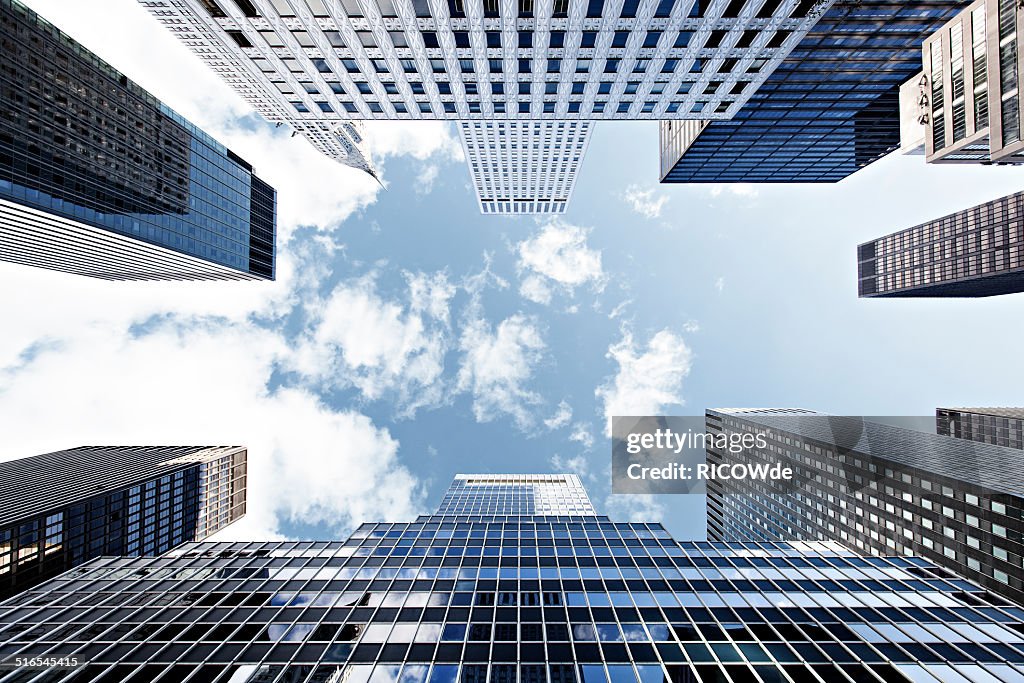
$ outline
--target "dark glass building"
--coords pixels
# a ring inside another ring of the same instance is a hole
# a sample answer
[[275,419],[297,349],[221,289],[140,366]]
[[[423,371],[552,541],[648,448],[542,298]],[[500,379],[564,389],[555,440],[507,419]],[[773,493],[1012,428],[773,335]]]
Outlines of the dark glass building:
[[767,448],[753,448],[738,456],[708,448],[708,462],[780,462],[794,471],[796,481],[737,479],[708,482],[708,537],[726,541],[834,540],[856,551],[882,555],[916,555],[1024,604],[1024,481],[1019,450],[867,421],[861,418],[828,416],[808,411],[772,410],[707,410],[706,419],[709,432],[764,434]]
[[250,165],[16,0],[0,0],[0,203],[0,260],[107,279],[274,279],[275,190],[255,176]]
[[1003,197],[857,246],[859,297],[982,297],[1024,292],[1024,192]]
[[246,498],[246,449],[239,447],[82,447],[0,463],[0,598],[11,595],[100,556],[131,556],[159,554],[188,541],[202,540],[244,515]]
[[1024,449],[1024,408],[999,407],[995,408],[940,408],[936,410],[936,429],[939,434],[975,441],[1020,449]]
[[[435,514],[407,523],[366,523],[345,542],[193,543],[158,558],[101,558],[0,605],[0,658],[5,664],[3,683],[44,675],[47,681],[262,683],[838,683],[863,682],[1018,681],[1024,668],[1024,611],[926,560],[910,557],[863,557],[834,543],[720,543],[675,541],[660,524],[615,522],[594,512],[574,475],[459,475]],[[64,657],[64,668],[33,664],[17,667],[16,657]]]
[[921,70],[921,43],[951,19],[967,3],[942,0],[903,2],[876,0],[838,0],[731,120],[706,122],[661,122],[661,178],[664,183],[776,182],[837,182],[900,146],[899,113],[899,86]]

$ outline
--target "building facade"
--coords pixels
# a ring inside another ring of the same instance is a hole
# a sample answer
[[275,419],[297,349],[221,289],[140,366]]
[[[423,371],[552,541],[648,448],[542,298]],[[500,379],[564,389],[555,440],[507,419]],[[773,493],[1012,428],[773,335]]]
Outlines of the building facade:
[[777,182],[837,182],[900,147],[899,87],[921,70],[921,43],[962,9],[964,3],[946,0],[899,2],[892,0],[838,0],[731,120],[703,122],[663,121],[661,125],[661,178],[664,183]]
[[924,559],[863,557],[834,543],[720,543],[675,541],[660,524],[616,522],[596,514],[574,475],[459,475],[435,514],[407,523],[366,523],[343,542],[194,543],[157,558],[101,558],[0,605],[0,682],[29,680],[40,670],[16,666],[17,656],[62,656],[68,666],[45,671],[46,681],[99,682],[324,683],[666,683],[1015,681],[1024,676],[1024,611]]
[[1021,451],[847,417],[828,416],[807,411],[708,410],[706,416],[708,430],[761,434],[768,440],[766,449],[752,448],[740,457],[708,448],[708,462],[747,461],[781,463],[794,469],[796,482],[741,480],[712,481],[708,487],[708,537],[717,540],[834,540],[854,550],[879,555],[916,555],[1024,604],[1024,478],[1018,476]]
[[858,296],[863,297],[984,297],[1024,291],[1024,193],[1017,193],[858,245]]
[[[440,119],[467,122],[540,121],[499,142],[501,148],[512,145],[519,135],[550,129],[554,123],[612,119],[725,119],[732,118],[834,0],[572,0],[473,0],[341,0],[139,0],[269,120],[286,122],[340,162],[368,169],[362,158],[335,150],[330,131],[366,119]],[[557,167],[570,149],[551,149],[544,159],[518,158],[520,166],[529,163],[531,176],[551,176],[572,183]],[[468,150],[467,157],[480,159],[481,166],[471,174],[483,207],[503,207],[507,202],[493,202],[482,171],[497,161],[484,162],[485,150]],[[490,178],[509,175],[508,189],[525,190],[519,209],[544,198],[504,163]],[[463,125],[464,140],[472,127]],[[574,125],[585,136],[587,126]]]
[[458,124],[464,151],[477,195],[482,214],[559,214],[565,212],[574,187],[578,170],[587,148],[593,123],[582,121],[463,121]]
[[97,557],[155,555],[187,542],[203,540],[244,515],[246,500],[246,449],[238,447],[82,447],[0,463],[0,597],[7,597]]
[[51,24],[15,0],[0,0],[0,89],[4,103],[0,123],[0,260],[107,279],[274,279],[275,191],[255,175],[249,164],[185,120]]
[[926,162],[1024,164],[1024,141],[1022,137],[1018,83],[1021,71],[1018,33],[1024,26],[1024,11],[1015,0],[976,0],[941,29],[925,41],[923,47],[923,73],[927,81],[928,116],[925,122],[925,140]]
[[938,434],[975,441],[1020,449],[1024,449],[1024,408],[1001,407],[997,408],[937,408],[936,413],[936,429]]

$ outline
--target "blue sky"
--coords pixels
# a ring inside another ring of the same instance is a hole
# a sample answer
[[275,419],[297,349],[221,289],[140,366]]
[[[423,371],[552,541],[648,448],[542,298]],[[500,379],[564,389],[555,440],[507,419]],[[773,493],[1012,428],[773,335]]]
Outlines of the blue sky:
[[53,0],[36,0],[28,4],[247,159],[279,192],[279,277],[277,283],[107,283],[1,264],[2,314],[8,331],[0,342],[0,421],[7,458],[86,443],[243,443],[251,449],[250,515],[226,537],[336,537],[364,519],[405,519],[433,508],[454,472],[574,471],[580,473],[599,509],[620,517],[659,518],[681,539],[703,536],[703,501],[699,496],[609,497],[608,414],[702,414],[705,407],[800,406],[840,414],[931,414],[938,405],[1021,405],[1022,295],[972,301],[857,300],[854,250],[857,243],[1021,189],[1021,170],[989,167],[927,168],[920,157],[891,157],[838,184],[817,186],[659,186],[655,124],[606,122],[596,126],[569,211],[558,220],[480,216],[453,128],[445,124],[374,124],[369,128],[386,187],[318,156],[303,140],[266,125],[131,0],[103,0],[89,9]]

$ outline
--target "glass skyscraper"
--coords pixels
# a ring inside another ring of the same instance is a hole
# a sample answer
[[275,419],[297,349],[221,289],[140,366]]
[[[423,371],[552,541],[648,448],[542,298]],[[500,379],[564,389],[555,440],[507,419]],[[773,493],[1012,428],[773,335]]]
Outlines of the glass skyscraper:
[[858,296],[865,297],[986,297],[1024,291],[1024,191],[951,214],[868,242],[858,246]]
[[205,539],[244,515],[246,500],[246,449],[239,447],[81,447],[0,463],[0,597],[6,597],[99,556],[133,556],[158,554],[187,542]]
[[921,71],[921,43],[962,9],[965,3],[948,0],[904,2],[892,0],[838,0],[731,120],[704,122],[662,121],[661,126],[661,179],[666,183],[773,182],[837,182],[899,147],[900,141],[899,86]]
[[1024,605],[1024,478],[1020,474],[1021,450],[967,440],[853,417],[830,416],[803,410],[722,409],[705,413],[708,432],[762,434],[766,440],[766,448],[752,448],[737,456],[709,447],[707,453],[708,462],[781,463],[795,472],[795,481],[740,479],[708,481],[708,537],[717,541],[752,541],[833,540],[861,552],[883,555],[917,555]]
[[595,512],[575,475],[458,475],[436,512],[410,523],[366,523],[343,542],[193,543],[156,558],[100,558],[0,605],[0,681],[284,683],[779,683],[1020,681],[1024,675],[1024,610],[928,561],[910,557],[863,557],[834,543],[723,543],[675,541],[660,524],[615,522]]
[[0,260],[112,280],[170,279],[183,280],[224,279],[249,280],[274,279],[276,198],[274,190],[253,174],[253,167],[16,0],[0,0],[0,217]]

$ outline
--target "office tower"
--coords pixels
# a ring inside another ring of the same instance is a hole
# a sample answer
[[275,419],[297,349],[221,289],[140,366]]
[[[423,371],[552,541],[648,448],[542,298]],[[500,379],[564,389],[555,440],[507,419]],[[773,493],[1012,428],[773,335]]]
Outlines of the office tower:
[[857,246],[859,297],[984,297],[1024,291],[1024,193],[1015,193]]
[[1024,11],[1015,0],[976,0],[923,43],[923,74],[927,83],[926,93],[930,115],[925,120],[925,149],[927,162],[1024,164],[1024,142],[1021,137],[1021,118],[1017,83],[1020,76],[1018,30],[1024,27]]
[[[582,121],[605,119],[728,119],[734,115],[834,0],[580,0],[510,1],[488,0],[340,0],[139,0],[148,9],[270,120],[284,121],[303,134],[342,122],[371,119]],[[556,174],[546,161],[537,172]]]
[[[345,542],[202,543],[188,545],[158,558],[101,558],[0,605],[0,657],[55,654],[78,658],[77,670],[47,671],[47,681],[99,682],[312,683],[704,683],[790,682],[795,683],[1013,681],[1024,675],[1024,611],[918,557],[863,557],[834,543],[728,544],[674,540],[659,523],[619,523],[595,514],[573,475],[459,475],[438,511],[409,523],[366,523]],[[35,672],[10,667],[8,680],[28,680]]]
[[461,121],[459,127],[462,142],[482,214],[564,213],[573,190],[578,169],[587,147],[593,123],[581,121]]
[[1020,476],[1020,450],[866,421],[860,418],[827,416],[806,411],[758,410],[709,410],[706,414],[707,430],[766,435],[767,449],[753,448],[739,456],[708,448],[708,462],[779,462],[794,469],[795,482],[745,479],[711,481],[708,486],[708,538],[716,540],[785,541],[802,540],[835,540],[855,550],[877,554],[917,555],[1019,603],[1024,603],[1024,517],[1024,477]]
[[111,280],[208,279],[265,280],[274,278],[275,190],[254,175],[252,167],[18,1],[0,0],[0,90],[4,104],[0,120],[0,260]]
[[0,463],[0,598],[6,597],[100,556],[155,555],[187,542],[203,540],[244,515],[246,498],[246,450],[241,447],[81,447]]
[[942,435],[1019,449],[1024,449],[1024,408],[967,408],[937,408],[936,413],[936,432]]
[[921,70],[921,42],[963,8],[963,2],[936,0],[901,2],[894,0],[838,0],[734,117],[731,121],[691,122],[661,122],[661,178],[664,183],[749,182],[837,182],[899,147],[900,142],[899,87]]

